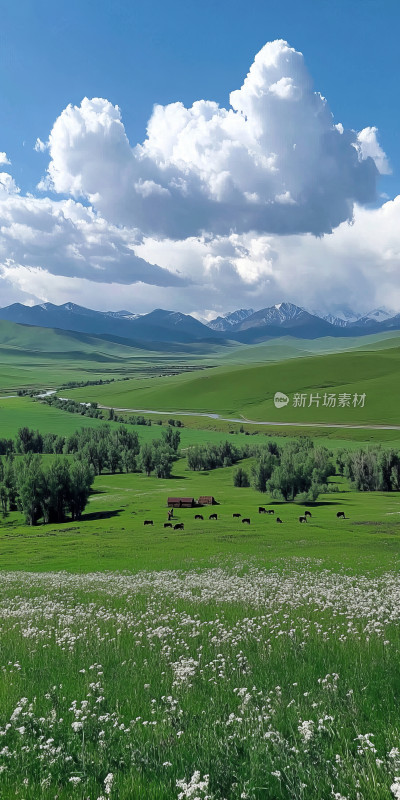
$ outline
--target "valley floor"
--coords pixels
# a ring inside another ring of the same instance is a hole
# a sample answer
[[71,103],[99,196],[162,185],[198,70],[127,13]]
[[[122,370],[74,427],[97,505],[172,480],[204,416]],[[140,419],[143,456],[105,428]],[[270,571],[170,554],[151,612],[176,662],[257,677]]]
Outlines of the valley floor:
[[[354,428],[316,427],[312,410],[305,420],[284,418],[264,427],[244,421],[240,414],[260,419],[275,390],[297,386],[311,391],[322,379],[314,363],[279,365],[277,386],[259,382],[272,373],[262,364],[247,372],[237,365],[202,372],[204,397],[197,396],[198,373],[150,378],[143,374],[127,381],[70,390],[73,397],[109,405],[154,408],[176,417],[169,409],[189,407],[190,416],[182,415],[180,454],[169,480],[138,473],[97,475],[87,509],[79,521],[27,527],[20,512],[10,512],[0,523],[0,743],[0,797],[5,800],[187,800],[389,800],[400,795],[399,628],[400,588],[400,492],[353,493],[344,477],[330,477],[331,490],[306,506],[274,501],[269,495],[233,486],[234,466],[197,473],[187,469],[187,447],[208,442],[265,443],[307,432],[334,451],[380,442],[400,451],[396,405],[397,355],[394,347],[380,362],[368,353],[358,377],[376,364],[369,384],[372,400],[368,417],[354,416]],[[103,427],[106,420],[81,416],[22,397],[0,400],[0,437],[14,437],[21,425],[66,436],[82,426]],[[183,531],[166,528],[168,496],[198,497],[212,494],[219,505],[201,510],[203,520],[194,519],[199,509],[176,509],[173,521],[183,523]],[[144,443],[161,436],[165,425],[156,424],[130,426]],[[199,414],[233,408],[238,422],[192,415],[200,405]],[[350,386],[354,364],[351,355],[337,386]],[[257,386],[254,406],[240,406]],[[259,505],[275,510],[273,515],[258,514]],[[306,525],[298,522],[306,509],[312,514]],[[249,459],[240,462],[250,474],[253,461]]]

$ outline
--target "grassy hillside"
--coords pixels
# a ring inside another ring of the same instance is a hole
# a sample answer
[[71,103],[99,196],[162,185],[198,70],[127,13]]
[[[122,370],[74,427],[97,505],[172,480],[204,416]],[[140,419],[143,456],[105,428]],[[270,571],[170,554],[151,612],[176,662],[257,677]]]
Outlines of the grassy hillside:
[[285,336],[258,344],[237,346],[222,352],[219,358],[220,363],[234,363],[241,364],[274,362],[288,359],[351,351],[365,350],[377,350],[400,346],[400,339],[398,331],[379,334],[368,335],[364,337],[351,337],[343,339],[331,337],[325,337],[318,339],[307,340],[297,339],[291,336]]
[[227,342],[223,345],[204,342],[184,345],[160,344],[157,352],[150,351],[147,345],[135,345],[111,336],[94,336],[82,333],[22,325],[0,320],[0,391],[14,391],[20,388],[56,387],[71,381],[90,380],[114,376],[137,376],[177,369],[203,365],[245,365],[281,361],[292,358],[306,358],[314,354],[338,352],[360,348],[377,349],[398,346],[400,340],[396,332],[348,339],[336,339],[329,337],[313,341],[300,340],[287,336],[257,345],[239,345],[235,342]]
[[[255,420],[357,424],[400,424],[397,399],[400,350],[397,346],[375,351],[365,350],[290,360],[266,365],[232,366],[172,377],[133,380],[111,385],[70,391],[70,397],[85,401],[97,401],[105,405],[138,409],[174,411],[213,412],[230,416],[241,416]],[[365,408],[325,408],[314,404],[308,408],[310,394],[323,396],[323,392],[366,394]],[[275,409],[273,398],[276,391],[286,393],[292,401],[282,409]],[[307,408],[294,408],[292,404],[293,394],[301,392],[307,393]]]
[[66,331],[33,327],[0,321],[0,390],[5,392],[27,387],[31,388],[56,387],[71,381],[96,380],[100,378],[119,377],[129,374],[147,374],[155,370],[159,373],[167,369],[179,368],[207,359],[203,351],[200,360],[197,355],[181,353],[157,352],[130,345],[122,341],[112,341],[104,337]]
[[0,438],[14,438],[19,428],[25,426],[43,433],[55,433],[59,435],[69,435],[82,426],[89,427],[98,427],[105,423],[99,420],[83,416],[72,414],[34,402],[29,398],[18,397],[14,398],[0,399]]

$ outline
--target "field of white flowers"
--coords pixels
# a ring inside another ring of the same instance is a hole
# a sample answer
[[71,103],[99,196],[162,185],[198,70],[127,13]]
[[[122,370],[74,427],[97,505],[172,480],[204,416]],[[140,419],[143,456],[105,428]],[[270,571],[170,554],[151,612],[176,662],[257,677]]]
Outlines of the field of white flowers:
[[400,575],[394,572],[379,576],[356,576],[324,570],[320,563],[297,559],[283,570],[267,571],[251,563],[186,572],[69,574],[63,573],[2,573],[0,591],[0,798],[26,800],[131,800],[136,797],[148,800],[282,800],[380,800],[400,798]]

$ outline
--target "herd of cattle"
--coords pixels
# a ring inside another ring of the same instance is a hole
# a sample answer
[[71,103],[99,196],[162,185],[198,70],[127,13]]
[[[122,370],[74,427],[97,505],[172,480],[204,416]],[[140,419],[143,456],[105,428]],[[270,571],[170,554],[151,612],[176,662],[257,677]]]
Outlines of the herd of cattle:
[[[184,522],[175,523],[175,524],[169,521],[164,523],[163,528],[170,528],[174,530],[184,530]],[[313,517],[310,511],[306,510],[298,519],[299,523],[307,523],[308,518]],[[241,513],[233,513],[231,517],[241,519],[242,524],[251,524],[250,518],[242,517]],[[258,507],[258,514],[270,514],[274,515],[275,513],[274,509],[267,509],[264,507]],[[345,512],[340,510],[335,516],[339,519],[346,519]],[[208,518],[210,520],[217,520],[218,517],[217,513],[211,513]],[[194,519],[203,521],[205,517],[201,514],[196,514]],[[153,525],[153,520],[144,520],[144,526]],[[282,524],[283,520],[278,516],[275,518],[276,522]]]

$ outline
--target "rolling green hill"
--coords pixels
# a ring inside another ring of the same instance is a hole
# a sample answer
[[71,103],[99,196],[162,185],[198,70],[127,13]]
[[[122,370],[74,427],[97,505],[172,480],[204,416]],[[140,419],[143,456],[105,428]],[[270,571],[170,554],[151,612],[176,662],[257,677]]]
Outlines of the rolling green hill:
[[[156,366],[172,366],[178,363],[186,363],[188,356],[184,354],[158,353],[119,341],[83,333],[22,325],[6,321],[0,321],[0,391],[11,392],[20,388],[55,387],[71,381],[96,380],[100,378],[121,377],[127,375],[140,374]],[[194,357],[191,353],[189,360],[193,361]]]
[[[377,351],[367,350],[286,360],[278,363],[244,366],[227,366],[195,373],[161,378],[135,379],[117,384],[76,390],[69,393],[72,398],[85,401],[96,401],[109,406],[137,409],[173,411],[213,412],[226,416],[240,416],[257,421],[341,423],[346,424],[400,424],[398,397],[398,376],[400,364],[400,348],[395,346]],[[322,401],[324,392],[366,395],[365,407],[323,408]],[[290,396],[290,403],[282,409],[275,409],[273,398],[277,390]],[[294,408],[292,404],[294,393],[307,393],[306,408]],[[320,393],[321,399],[319,407],[313,404],[309,407],[309,396]]]
[[127,376],[142,376],[149,372],[155,373],[204,365],[264,364],[294,358],[307,358],[314,354],[338,352],[357,349],[389,348],[398,345],[400,340],[396,332],[348,339],[325,338],[307,341],[288,336],[268,341],[258,345],[241,345],[235,342],[220,344],[213,342],[200,342],[176,344],[164,343],[157,352],[149,350],[146,344],[130,343],[111,334],[103,336],[56,329],[35,327],[0,320],[0,391],[13,392],[20,388],[58,387],[71,381],[82,381]]

